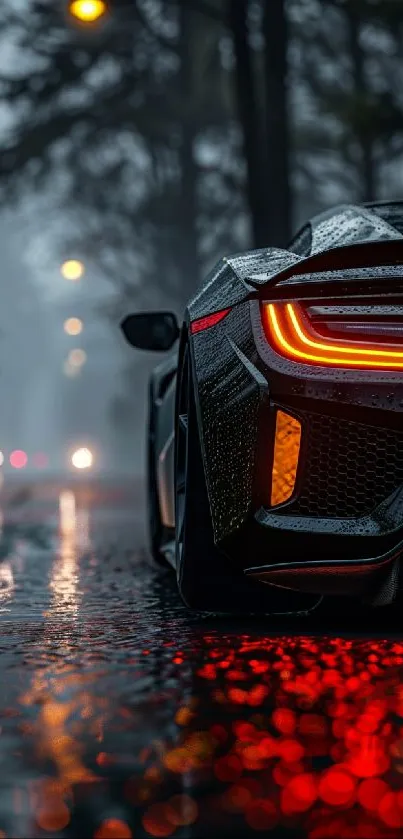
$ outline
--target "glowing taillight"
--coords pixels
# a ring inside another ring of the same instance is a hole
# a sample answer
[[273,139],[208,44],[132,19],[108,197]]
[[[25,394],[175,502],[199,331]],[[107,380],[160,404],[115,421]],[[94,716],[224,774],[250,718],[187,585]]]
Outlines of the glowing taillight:
[[231,310],[229,307],[225,309],[214,313],[210,315],[200,318],[192,322],[190,329],[192,335],[196,334],[210,328],[214,326],[220,322],[228,315]]
[[403,369],[403,343],[388,340],[387,333],[383,342],[378,331],[377,340],[371,340],[368,331],[356,341],[329,336],[325,337],[315,330],[314,325],[300,305],[296,303],[263,303],[263,321],[266,335],[270,343],[279,354],[291,360],[306,364],[337,367],[363,368],[392,370]]
[[271,505],[274,506],[285,502],[292,496],[295,485],[299,457],[301,437],[301,424],[296,418],[279,409],[276,416],[276,422],[272,474],[271,497]]

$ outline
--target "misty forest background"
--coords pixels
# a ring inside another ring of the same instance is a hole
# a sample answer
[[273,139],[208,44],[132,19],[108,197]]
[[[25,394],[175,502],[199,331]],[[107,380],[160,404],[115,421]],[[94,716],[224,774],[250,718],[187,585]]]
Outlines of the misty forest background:
[[[179,313],[207,270],[224,254],[267,245],[284,246],[308,216],[335,203],[403,197],[403,4],[395,0],[116,0],[111,0],[111,14],[100,26],[80,27],[67,18],[64,3],[51,0],[3,0],[0,9],[0,44],[12,46],[14,61],[0,65],[0,102],[8,119],[0,157],[0,192],[4,206],[41,199],[40,225],[52,229],[52,247],[61,259],[73,252],[108,278],[113,294],[101,315],[114,326],[123,312],[159,306],[173,308]],[[135,352],[128,358],[110,412],[123,440],[132,433],[138,395],[133,389],[136,367],[145,362]]]

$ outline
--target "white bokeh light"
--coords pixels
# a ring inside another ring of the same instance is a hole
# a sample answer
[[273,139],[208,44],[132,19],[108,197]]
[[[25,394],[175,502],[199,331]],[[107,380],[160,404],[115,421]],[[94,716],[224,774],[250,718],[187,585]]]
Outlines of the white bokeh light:
[[75,468],[80,470],[87,469],[91,468],[94,459],[91,451],[87,448],[83,447],[76,450],[72,455],[71,460],[72,464]]

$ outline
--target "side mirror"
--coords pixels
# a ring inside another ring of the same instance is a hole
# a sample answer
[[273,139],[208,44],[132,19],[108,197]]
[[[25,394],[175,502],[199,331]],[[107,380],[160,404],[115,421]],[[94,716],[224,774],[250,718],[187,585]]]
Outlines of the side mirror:
[[121,322],[121,328],[126,339],[129,344],[137,349],[148,350],[159,352],[170,350],[179,337],[180,332],[176,316],[170,312],[147,312],[129,315]]

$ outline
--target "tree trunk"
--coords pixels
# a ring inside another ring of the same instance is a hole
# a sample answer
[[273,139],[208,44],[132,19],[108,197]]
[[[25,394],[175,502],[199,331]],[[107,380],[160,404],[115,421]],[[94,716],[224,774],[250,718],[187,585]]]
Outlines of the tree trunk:
[[364,55],[360,42],[360,17],[352,4],[346,6],[346,13],[348,22],[354,85],[354,92],[358,107],[363,109],[364,119],[360,121],[360,114],[358,114],[358,125],[356,133],[361,153],[361,200],[368,202],[375,200],[376,196],[374,149],[373,137],[366,110],[367,109],[368,89],[365,76]]
[[288,37],[288,28],[285,7],[285,0],[267,0],[263,3],[264,9],[263,28],[265,41],[266,83],[266,107],[268,170],[268,180],[266,186],[269,193],[270,205],[266,242],[271,245],[286,246],[291,236],[291,203],[289,122],[287,85],[287,77],[288,61],[287,57]]
[[179,209],[181,238],[179,245],[178,261],[182,266],[184,301],[188,298],[198,286],[200,279],[200,268],[198,254],[197,215],[197,169],[194,158],[194,149],[195,135],[193,105],[192,43],[193,37],[193,14],[186,0],[181,0],[179,7],[180,29],[179,51],[180,61],[180,87],[183,117],[181,127],[181,139],[179,161],[181,169],[181,182],[180,205]]
[[264,137],[264,128],[262,116],[259,112],[257,103],[256,86],[253,71],[250,46],[248,42],[247,23],[248,0],[229,0],[229,22],[232,33],[236,60],[235,78],[238,113],[243,135],[244,154],[247,172],[246,182],[248,204],[250,209],[253,241],[255,247],[265,247],[268,243],[269,224],[267,195],[271,185],[267,182],[267,168]]

